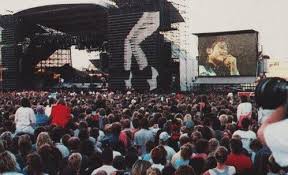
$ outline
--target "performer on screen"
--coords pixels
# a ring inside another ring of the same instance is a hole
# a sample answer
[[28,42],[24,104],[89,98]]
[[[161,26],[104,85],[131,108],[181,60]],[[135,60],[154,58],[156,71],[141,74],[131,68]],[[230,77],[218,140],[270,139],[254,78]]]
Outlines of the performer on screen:
[[208,55],[205,64],[199,66],[199,75],[204,76],[215,76],[240,75],[237,66],[237,59],[233,55],[229,54],[227,44],[225,41],[215,41],[212,45],[212,47],[207,49],[206,51]]

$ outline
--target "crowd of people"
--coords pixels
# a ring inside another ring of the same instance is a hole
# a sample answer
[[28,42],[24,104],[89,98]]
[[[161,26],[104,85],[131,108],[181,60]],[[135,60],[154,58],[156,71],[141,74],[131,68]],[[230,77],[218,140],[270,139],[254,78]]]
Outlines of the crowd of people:
[[256,106],[253,98],[244,95],[240,97],[236,94],[219,94],[212,92],[205,95],[185,94],[154,94],[150,93],[142,94],[134,92],[121,93],[105,92],[74,92],[64,91],[51,93],[47,92],[27,91],[23,92],[0,93],[0,174],[7,175],[21,174],[28,175],[161,175],[215,175],[250,174],[257,175],[286,173],[286,169],[280,166],[275,160],[270,150],[257,136],[257,131],[261,125],[273,111],[260,109]]

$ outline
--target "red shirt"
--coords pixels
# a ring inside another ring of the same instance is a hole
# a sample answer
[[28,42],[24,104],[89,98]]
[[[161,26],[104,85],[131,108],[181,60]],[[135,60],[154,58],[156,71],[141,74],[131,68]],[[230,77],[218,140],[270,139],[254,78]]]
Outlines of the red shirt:
[[251,159],[247,156],[243,154],[238,154],[230,153],[228,156],[226,163],[226,165],[234,166],[235,167],[237,172],[241,172],[245,170],[248,170],[252,168],[252,163]]
[[64,128],[70,120],[71,119],[71,115],[70,108],[66,106],[61,104],[57,104],[57,105],[52,107],[51,115],[52,119],[51,124],[53,124],[57,126],[60,126]]

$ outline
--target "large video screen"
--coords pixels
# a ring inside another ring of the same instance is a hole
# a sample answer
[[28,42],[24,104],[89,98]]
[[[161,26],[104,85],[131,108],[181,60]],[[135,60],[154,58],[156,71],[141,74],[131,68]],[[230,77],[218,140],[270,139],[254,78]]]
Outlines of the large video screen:
[[232,32],[220,33],[198,34],[198,47],[199,55],[198,62],[199,76],[211,77],[216,76],[222,77],[231,76],[256,76],[257,58],[258,52],[258,48],[257,44],[258,40],[258,33],[255,31],[251,32],[249,31],[247,32]]
[[108,29],[109,57],[109,69],[110,79],[109,84],[111,89],[125,89],[148,90],[156,90],[160,85],[159,79],[162,77],[161,73],[160,50],[160,45],[162,41],[159,34],[158,29],[160,25],[160,16],[159,12],[137,12],[132,13],[128,12],[117,11],[108,15]]

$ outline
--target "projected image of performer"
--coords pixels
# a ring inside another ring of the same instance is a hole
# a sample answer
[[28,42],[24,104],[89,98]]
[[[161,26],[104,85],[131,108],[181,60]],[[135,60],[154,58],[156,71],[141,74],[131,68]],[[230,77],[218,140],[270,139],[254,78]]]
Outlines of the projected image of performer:
[[[151,79],[146,80],[149,86],[149,89],[152,90],[157,88],[157,78],[159,74],[156,68],[153,67],[148,65],[148,60],[146,55],[142,49],[140,44],[147,38],[153,34],[157,30],[160,25],[160,23],[159,18],[160,20],[159,12],[144,12],[142,16],[133,27],[125,39],[124,44],[124,70],[127,71],[131,71],[131,70],[132,62],[132,56],[134,55],[135,58],[140,71],[146,71],[144,70],[149,69],[151,70],[147,70],[152,73]],[[125,80],[125,85],[127,89],[131,89],[132,85],[131,81],[133,77],[132,71],[130,74],[129,79]]]
[[206,49],[207,55],[208,53],[207,59],[205,63],[199,66],[199,75],[202,76],[227,76],[240,75],[237,66],[237,58],[232,55],[229,53],[227,43],[224,41],[215,41],[212,45],[212,47]]

